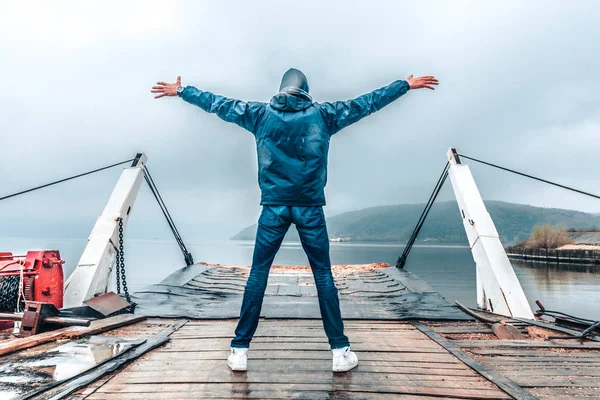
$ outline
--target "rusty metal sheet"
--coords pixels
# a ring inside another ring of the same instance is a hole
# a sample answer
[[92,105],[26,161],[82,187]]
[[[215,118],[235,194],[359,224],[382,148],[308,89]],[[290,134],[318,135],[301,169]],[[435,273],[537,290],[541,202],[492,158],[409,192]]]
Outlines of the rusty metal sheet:
[[113,292],[108,292],[108,293],[95,297],[84,302],[88,306],[94,310],[98,312],[104,316],[110,315],[118,311],[120,311],[130,306],[128,302],[115,293]]

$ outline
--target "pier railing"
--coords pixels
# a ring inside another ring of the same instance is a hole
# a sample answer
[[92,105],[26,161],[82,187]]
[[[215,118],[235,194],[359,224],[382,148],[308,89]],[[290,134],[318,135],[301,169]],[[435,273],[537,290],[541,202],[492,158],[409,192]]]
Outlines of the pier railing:
[[593,264],[600,264],[600,251],[596,250],[570,250],[536,249],[514,246],[512,247],[507,247],[506,251],[508,258],[516,259],[547,262],[562,263]]

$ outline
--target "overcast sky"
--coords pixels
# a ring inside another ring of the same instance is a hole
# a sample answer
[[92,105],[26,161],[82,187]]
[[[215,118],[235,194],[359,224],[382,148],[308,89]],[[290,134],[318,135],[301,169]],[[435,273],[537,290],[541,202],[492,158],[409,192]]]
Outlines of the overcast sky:
[[[228,237],[256,220],[260,211],[255,144],[252,135],[176,98],[153,99],[149,89],[158,80],[174,81],[181,74],[184,84],[246,100],[268,101],[277,90],[282,73],[293,66],[306,72],[315,101],[344,100],[413,74],[437,76],[440,82],[439,90],[411,92],[384,110],[337,134],[331,141],[326,215],[372,206],[426,201],[445,163],[445,152],[451,145],[464,153],[599,194],[600,102],[599,2],[526,1],[502,2],[391,1],[322,1],[140,2],[0,2],[0,70],[3,83],[0,98],[0,196],[131,157],[140,150],[148,153],[149,167],[185,238]],[[0,203],[0,235],[76,237],[89,233],[120,173],[116,169]],[[477,165],[471,167],[484,198],[600,213],[600,202]],[[168,232],[146,187],[141,190],[130,228],[144,237],[167,237]],[[448,181],[442,199],[453,199]]]

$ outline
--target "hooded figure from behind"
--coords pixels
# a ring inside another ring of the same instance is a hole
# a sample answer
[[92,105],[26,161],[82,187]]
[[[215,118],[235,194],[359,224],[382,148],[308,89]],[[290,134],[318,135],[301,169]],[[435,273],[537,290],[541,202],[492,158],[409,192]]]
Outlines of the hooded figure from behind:
[[273,108],[286,112],[291,112],[300,111],[309,107],[312,103],[312,98],[309,94],[309,87],[307,78],[302,72],[293,68],[287,71],[283,76],[279,89],[279,94],[273,97],[270,103]]
[[327,162],[330,139],[335,133],[393,102],[409,90],[409,83],[404,80],[399,80],[379,89],[351,100],[319,103],[313,102],[309,92],[308,80],[302,72],[292,68],[283,75],[279,92],[268,103],[243,101],[224,97],[189,86],[184,89],[181,96],[184,100],[199,107],[208,112],[217,114],[223,120],[237,124],[255,135],[258,158],[258,179],[261,190],[261,205],[302,206],[322,206],[326,204],[324,191],[327,181]]
[[[189,87],[182,88],[180,77],[175,84],[166,84],[166,89],[159,87],[155,90],[163,96],[167,89],[170,96],[178,94],[186,101],[218,115],[223,120],[237,124],[254,134],[257,146],[259,183],[262,194],[261,203],[263,207],[258,223],[251,270],[245,287],[239,319],[231,345],[231,353],[228,358],[228,366],[235,371],[247,371],[248,348],[258,326],[270,269],[286,233],[291,225],[295,225],[312,270],[324,329],[333,353],[332,372],[348,371],[358,365],[358,357],[350,349],[350,342],[344,331],[337,289],[333,277],[329,249],[329,239],[322,207],[325,203],[324,189],[327,182],[327,159],[331,135],[393,102],[410,89],[408,81],[400,80],[372,92],[348,101],[317,103],[312,101],[306,76],[298,70],[291,69],[283,75],[279,92],[268,103],[239,101]],[[413,79],[414,87],[430,87],[438,82],[432,76]]]

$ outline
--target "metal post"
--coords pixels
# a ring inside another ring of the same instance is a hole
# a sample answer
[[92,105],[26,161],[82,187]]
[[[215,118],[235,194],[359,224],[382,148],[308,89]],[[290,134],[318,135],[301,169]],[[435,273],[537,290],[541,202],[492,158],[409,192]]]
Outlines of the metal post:
[[88,239],[88,243],[82,255],[76,268],[67,280],[65,287],[64,307],[75,307],[83,305],[84,301],[107,292],[109,277],[115,264],[117,248],[119,241],[119,219],[123,220],[123,229],[125,229],[144,175],[143,167],[147,160],[145,153],[138,153],[131,167],[124,169],[112,193],[104,210],[98,219]]
[[477,303],[480,308],[505,316],[533,319],[534,315],[500,240],[497,230],[484,204],[478,189],[468,166],[461,163],[457,149],[451,148],[447,155],[450,165],[449,174],[463,223],[476,265],[477,285]]

